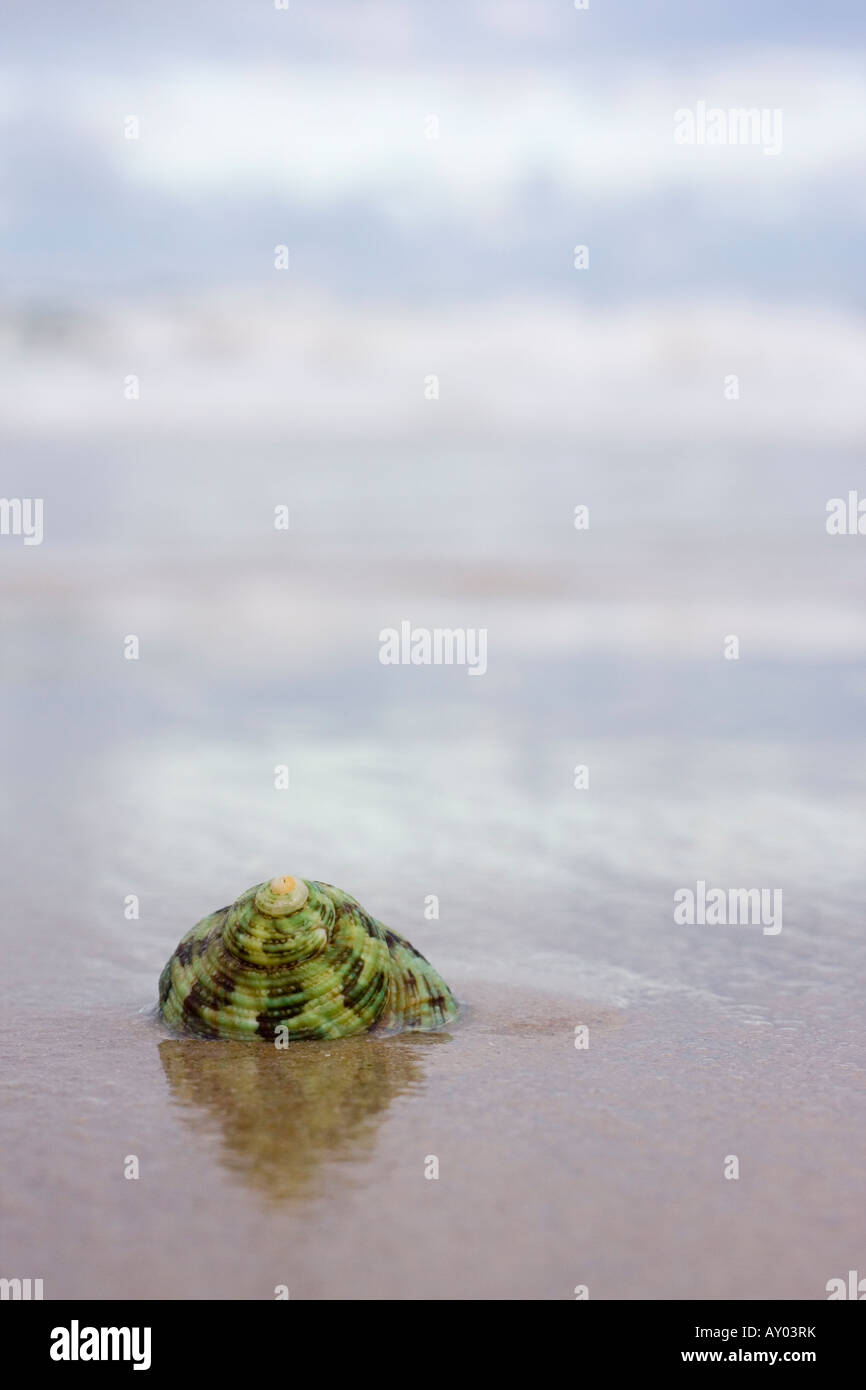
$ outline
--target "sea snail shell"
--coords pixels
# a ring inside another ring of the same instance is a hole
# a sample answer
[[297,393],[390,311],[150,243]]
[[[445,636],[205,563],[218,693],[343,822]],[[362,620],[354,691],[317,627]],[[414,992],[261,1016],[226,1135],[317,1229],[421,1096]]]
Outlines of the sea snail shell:
[[285,876],[251,887],[232,904],[203,919],[184,936],[162,972],[159,985],[159,1009],[167,1025],[197,1036],[274,1039],[283,1028],[290,1039],[337,1038],[373,1029],[430,1031],[457,1017],[457,1005],[446,983],[410,943],[370,916],[352,897],[327,884]]

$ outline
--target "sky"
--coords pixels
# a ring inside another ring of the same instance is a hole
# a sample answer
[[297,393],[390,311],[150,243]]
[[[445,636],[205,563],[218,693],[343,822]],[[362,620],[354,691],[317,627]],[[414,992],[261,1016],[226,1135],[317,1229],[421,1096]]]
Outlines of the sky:
[[[863,306],[858,246],[866,210],[866,22],[858,6],[596,3],[583,12],[565,3],[368,4],[236,3],[40,5],[39,10],[6,1],[0,75],[2,276],[7,298],[19,302],[273,282],[271,247],[289,244],[295,285],[346,300],[460,301],[518,292],[554,296],[575,294],[572,247],[590,245],[593,271],[581,279],[580,298],[601,303],[703,292]],[[673,140],[674,113],[698,104],[781,111],[781,148],[682,146]],[[139,122],[138,139],[124,138],[129,115]]]
[[[228,535],[250,504],[286,491],[321,510],[359,468],[370,485],[350,516],[329,508],[341,545],[356,542],[355,516],[411,551],[423,506],[430,549],[448,554],[482,530],[510,556],[533,535],[538,553],[568,542],[572,505],[584,497],[621,522],[621,538],[657,523],[745,535],[757,525],[790,537],[793,548],[824,541],[824,503],[858,485],[866,425],[866,337],[862,251],[866,197],[866,17],[858,5],[591,2],[588,12],[560,0],[470,0],[466,3],[241,3],[26,5],[6,2],[0,56],[0,430],[8,494],[55,496],[53,534],[104,542],[105,530],[87,535],[87,515],[110,517],[125,545],[164,526],[181,535]],[[682,114],[742,109],[767,117],[754,143],[684,143],[675,138]],[[131,375],[141,388],[133,406],[124,391]],[[436,404],[424,397],[428,378],[437,378]]]

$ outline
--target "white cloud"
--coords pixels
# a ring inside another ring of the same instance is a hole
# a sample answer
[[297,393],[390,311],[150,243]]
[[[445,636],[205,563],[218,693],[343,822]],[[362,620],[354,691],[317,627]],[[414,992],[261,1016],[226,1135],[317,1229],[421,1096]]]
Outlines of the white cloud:
[[[711,201],[722,201],[738,190],[773,201],[813,178],[853,172],[866,151],[866,85],[859,62],[844,53],[780,53],[716,63],[598,65],[591,78],[554,69],[421,69],[406,73],[318,67],[214,65],[179,67],[125,82],[98,74],[69,85],[64,101],[73,123],[83,128],[124,177],[177,193],[256,190],[321,203],[344,197],[378,198],[397,190],[401,206],[435,207],[446,197],[478,210],[521,191],[529,179],[545,178],[561,192],[622,197],[669,186],[697,191]],[[784,124],[784,153],[769,159],[760,148],[682,147],[673,140],[674,112],[700,101],[712,106],[782,109]],[[142,122],[139,143],[121,139],[122,116],[135,112]],[[425,118],[432,113],[440,118],[440,140],[425,139]]]

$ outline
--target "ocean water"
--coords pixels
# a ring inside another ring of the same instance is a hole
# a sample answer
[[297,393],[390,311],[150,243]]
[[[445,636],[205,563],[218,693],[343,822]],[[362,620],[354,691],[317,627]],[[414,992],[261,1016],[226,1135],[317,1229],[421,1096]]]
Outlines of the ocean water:
[[[4,668],[3,1164],[4,1258],[10,1269],[46,1279],[46,1296],[270,1297],[285,1282],[295,1297],[569,1297],[580,1282],[599,1297],[822,1297],[826,1280],[855,1266],[862,1244],[862,1060],[864,778],[862,661],[843,655],[858,629],[843,604],[829,636],[755,618],[753,632],[774,631],[777,648],[727,661],[701,629],[703,606],[649,581],[644,601],[575,595],[560,574],[536,570],[536,591],[514,594],[507,569],[489,564],[436,591],[423,566],[389,559],[385,579],[349,555],[350,578],[316,571],[309,542],[291,574],[282,560],[243,564],[243,554],[103,557],[18,551],[6,572]],[[460,1022],[442,1036],[304,1046],[290,1054],[172,1039],[152,1016],[160,967],[188,926],[253,883],[283,871],[337,883],[413,941],[452,983],[464,1006]],[[488,628],[488,668],[383,666],[377,658],[383,625],[459,623]],[[782,930],[767,935],[760,925],[677,925],[672,897],[701,879],[710,887],[782,890]],[[743,1164],[739,1183],[721,1176],[730,1154]],[[124,660],[124,639],[139,635],[139,660]],[[575,1049],[575,1028],[589,1024],[589,1051]],[[443,1164],[437,1183],[423,1177],[430,1154]],[[122,1176],[130,1154],[142,1164],[139,1181]],[[576,765],[588,767],[589,788],[574,788]],[[276,766],[288,767],[288,789],[275,789]],[[124,916],[129,894],[140,902],[136,921]]]
[[[180,563],[79,569],[74,556],[37,578],[31,550],[7,595],[5,813],[9,896],[21,905],[43,874],[62,873],[65,927],[84,1000],[119,991],[132,1003],[147,1003],[161,962],[187,926],[255,881],[286,871],[339,883],[449,966],[512,984],[567,981],[577,993],[628,998],[645,990],[693,990],[706,1000],[772,1018],[827,990],[840,1003],[857,992],[864,962],[856,909],[863,892],[864,767],[860,732],[865,673],[859,661],[811,654],[801,634],[780,657],[743,633],[740,660],[724,660],[721,629],[689,648],[702,608],[675,597],[633,603],[622,627],[623,604],[544,590],[529,598],[485,592],[496,570],[465,580],[462,594],[423,593],[417,573],[390,571],[391,588],[357,571],[347,582],[276,564],[244,567],[239,554]],[[459,666],[389,666],[379,663],[380,630],[407,618],[415,624],[485,626],[489,669],[480,677]],[[781,890],[783,927],[674,924],[673,894],[700,881],[711,887]],[[51,893],[9,960],[13,1002],[39,1004],[53,988],[33,968],[60,929]],[[134,632],[140,639],[139,660],[124,660],[124,638]],[[129,893],[141,901],[138,921],[123,917]],[[425,899],[439,898],[439,919],[425,917]],[[288,768],[288,788],[275,788],[276,766]],[[574,787],[577,765],[587,768],[588,788]],[[68,998],[64,972],[52,983]]]
[[[862,1066],[866,642],[860,538],[826,534],[825,499],[846,494],[854,466],[848,430],[820,452],[805,418],[784,452],[761,442],[779,421],[749,417],[746,444],[730,416],[701,450],[686,444],[696,403],[673,386],[671,428],[649,390],[643,420],[614,430],[610,395],[576,454],[566,411],[546,434],[529,422],[533,375],[499,425],[489,414],[473,435],[464,406],[434,420],[404,402],[389,435],[364,434],[388,410],[364,391],[324,429],[321,400],[280,432],[277,365],[266,352],[216,410],[239,365],[233,348],[198,387],[174,340],[151,347],[168,399],[118,425],[100,336],[87,359],[78,328],[38,429],[15,424],[36,385],[27,374],[8,429],[9,495],[45,496],[45,540],[39,547],[2,537],[3,923],[2,1272],[45,1279],[46,1296],[270,1297],[285,1282],[296,1297],[567,1297],[588,1281],[592,1297],[823,1297],[826,1282],[863,1261]],[[160,969],[186,929],[254,883],[284,872],[336,883],[416,944],[456,989],[464,1013],[447,1034],[296,1048],[287,1056],[170,1038],[152,1015]],[[487,669],[380,663],[380,632],[403,624],[486,631]],[[675,922],[674,894],[697,886],[781,894],[781,927]],[[590,530],[574,530],[574,507],[590,506]],[[274,530],[277,505],[289,506],[289,531]],[[333,383],[336,338],[321,370]],[[723,1176],[733,1154],[742,1177]]]

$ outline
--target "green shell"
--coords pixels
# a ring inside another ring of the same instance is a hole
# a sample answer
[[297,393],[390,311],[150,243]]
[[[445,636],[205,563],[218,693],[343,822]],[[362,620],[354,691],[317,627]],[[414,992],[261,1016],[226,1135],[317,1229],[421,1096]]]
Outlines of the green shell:
[[328,884],[286,877],[253,886],[232,904],[203,919],[184,936],[162,972],[159,985],[159,1009],[166,1024],[180,1031],[206,1037],[285,1039],[337,1038],[372,1030],[432,1030],[457,1017],[457,1005],[447,985],[414,946],[369,915],[353,898]]

